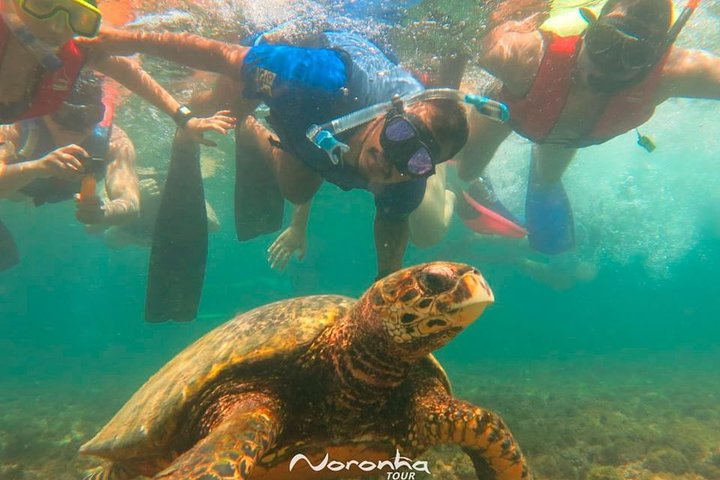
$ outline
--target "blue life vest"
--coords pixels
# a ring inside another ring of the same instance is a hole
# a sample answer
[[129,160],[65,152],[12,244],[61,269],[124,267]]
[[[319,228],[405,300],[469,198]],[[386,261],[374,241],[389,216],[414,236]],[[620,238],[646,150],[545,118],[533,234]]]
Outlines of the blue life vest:
[[[309,43],[309,47],[263,44],[256,45],[250,49],[245,59],[242,72],[246,87],[244,95],[249,98],[263,100],[271,110],[268,120],[279,137],[281,148],[293,154],[327,180],[346,190],[355,188],[368,189],[368,184],[352,166],[332,164],[325,153],[306,139],[306,131],[313,124],[322,124],[340,116],[389,100],[396,94],[403,96],[423,89],[423,85],[408,72],[389,59],[379,47],[360,34],[330,31],[318,36]],[[412,197],[419,200],[410,202],[400,201],[403,216],[419,205],[425,185],[425,179],[409,181],[416,187],[387,187],[389,191],[413,192]],[[346,141],[355,130],[338,135],[340,140]],[[392,208],[378,208],[382,211],[392,212]]]
[[[15,163],[38,160],[59,147],[53,143],[51,134],[41,119],[34,119],[20,122],[20,139],[19,144],[22,155],[18,155]],[[39,206],[45,203],[55,203],[70,199],[80,191],[81,182],[51,177],[47,178],[38,178],[18,191],[32,198],[35,205]],[[107,155],[111,136],[112,124],[108,126],[97,125],[90,136],[79,145],[93,157],[103,158],[106,162],[102,165],[91,165],[86,172],[93,173],[98,180],[104,178],[108,162]],[[29,142],[31,136],[37,140],[31,151],[26,151],[25,146],[30,147]]]

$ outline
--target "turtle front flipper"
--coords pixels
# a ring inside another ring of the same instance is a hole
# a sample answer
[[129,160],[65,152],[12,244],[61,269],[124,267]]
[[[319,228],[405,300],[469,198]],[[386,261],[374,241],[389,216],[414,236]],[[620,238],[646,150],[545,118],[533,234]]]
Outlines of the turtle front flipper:
[[282,409],[279,401],[272,396],[258,393],[249,393],[226,398],[218,403],[222,411],[212,413],[209,418],[220,412],[220,419],[211,429],[210,433],[174,461],[172,465],[155,476],[155,480],[247,480],[256,462],[273,446],[282,429]]
[[532,479],[525,458],[510,431],[498,415],[467,402],[454,398],[447,390],[445,385],[436,378],[419,381],[413,399],[413,406],[410,431],[407,438],[410,449],[425,449],[438,444],[458,444],[472,460],[478,480],[527,480]]

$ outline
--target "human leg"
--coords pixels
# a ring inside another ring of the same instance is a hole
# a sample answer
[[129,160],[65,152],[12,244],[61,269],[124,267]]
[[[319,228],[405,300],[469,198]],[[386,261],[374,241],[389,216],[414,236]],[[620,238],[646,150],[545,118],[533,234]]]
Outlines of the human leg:
[[573,248],[575,241],[574,222],[569,200],[561,181],[562,175],[575,155],[576,149],[555,145],[533,145],[526,200],[526,224],[529,234],[530,247],[542,253],[553,254],[562,253]]
[[411,213],[409,218],[410,228],[410,240],[417,246],[421,248],[428,248],[440,242],[445,236],[449,228],[455,201],[455,194],[451,191],[446,189],[447,181],[447,162],[437,166],[436,173],[428,179],[424,196],[421,205]]

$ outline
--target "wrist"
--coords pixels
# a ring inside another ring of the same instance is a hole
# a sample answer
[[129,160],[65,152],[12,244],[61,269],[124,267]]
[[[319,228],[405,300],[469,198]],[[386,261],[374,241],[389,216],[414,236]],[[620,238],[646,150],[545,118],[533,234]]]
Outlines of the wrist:
[[52,171],[44,160],[44,157],[41,159],[26,163],[27,168],[32,174],[36,178],[48,178],[52,176]]
[[191,110],[187,105],[180,105],[176,110],[172,117],[177,126],[182,128],[186,126],[191,119],[195,117],[195,116]]
[[301,234],[305,235],[304,234],[307,228],[307,222],[301,220],[295,219],[291,219],[288,229],[292,231]]

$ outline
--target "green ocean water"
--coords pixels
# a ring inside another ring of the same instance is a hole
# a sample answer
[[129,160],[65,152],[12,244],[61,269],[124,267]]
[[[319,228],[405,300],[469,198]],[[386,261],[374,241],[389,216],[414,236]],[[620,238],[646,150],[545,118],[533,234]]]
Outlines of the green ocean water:
[[[528,253],[522,246],[472,236],[456,219],[448,238],[439,246],[426,250],[409,247],[406,265],[438,259],[466,262],[480,268],[496,294],[496,304],[438,355],[446,367],[458,395],[500,413],[517,436],[539,480],[720,480],[720,206],[718,159],[720,128],[715,101],[672,100],[662,107],[642,131],[653,135],[659,149],[650,155],[636,147],[631,133],[602,146],[582,151],[564,178],[578,222],[579,246],[568,258],[550,259]],[[204,149],[204,164],[215,170],[205,183],[207,198],[217,211],[223,228],[210,236],[210,256],[199,319],[191,323],[150,325],[143,320],[148,251],[137,247],[108,251],[99,236],[88,235],[74,217],[71,203],[34,208],[24,204],[0,203],[0,217],[12,231],[21,250],[22,264],[0,276],[0,480],[78,479],[96,461],[76,456],[78,446],[91,437],[148,377],[189,343],[236,314],[269,302],[295,296],[326,293],[360,296],[376,274],[372,235],[372,198],[367,194],[324,186],[312,210],[307,257],[279,274],[268,267],[265,253],[273,235],[242,244],[235,241],[232,220],[233,157],[231,140],[222,139],[218,150]],[[119,111],[117,121],[135,141],[140,166],[166,167],[172,129],[170,123],[133,98]],[[518,137],[511,137],[489,170],[502,199],[516,212],[522,212],[529,145]],[[468,465],[453,449],[429,453],[435,478],[475,478]],[[708,16],[693,20],[686,39],[718,53],[718,30],[707,30]]]

